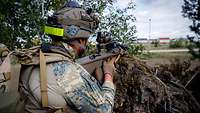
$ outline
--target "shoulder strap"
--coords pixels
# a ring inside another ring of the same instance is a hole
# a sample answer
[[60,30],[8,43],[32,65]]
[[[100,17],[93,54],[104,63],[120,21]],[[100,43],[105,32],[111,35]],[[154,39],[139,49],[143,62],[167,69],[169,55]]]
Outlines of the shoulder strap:
[[46,60],[43,52],[40,50],[40,82],[41,94],[42,106],[44,107],[48,107],[48,102],[47,87],[47,82],[46,67]]
[[14,61],[17,60],[13,57],[15,56],[12,56],[12,53],[9,53],[9,54],[4,61],[0,67],[0,72],[3,76],[4,74],[4,76],[6,80],[10,80],[8,84],[9,86],[13,86],[8,89],[13,92],[17,92],[18,90],[19,76],[20,76],[21,64],[20,64]]
[[[20,64],[16,62],[14,62],[15,60],[14,61],[14,56],[11,55],[11,52],[6,58],[2,64],[1,66],[0,64],[0,74],[4,75],[5,79],[10,81],[6,81],[7,83],[8,90],[6,92],[2,93],[0,93],[0,97],[1,101],[0,106],[1,111],[3,109],[6,109],[6,113],[7,112],[11,112],[15,111],[15,108],[12,108],[11,105],[15,105],[16,104],[17,106],[17,101],[19,100],[20,96],[18,91],[19,75],[20,77],[21,64]],[[7,109],[5,108],[9,107],[9,109]]]

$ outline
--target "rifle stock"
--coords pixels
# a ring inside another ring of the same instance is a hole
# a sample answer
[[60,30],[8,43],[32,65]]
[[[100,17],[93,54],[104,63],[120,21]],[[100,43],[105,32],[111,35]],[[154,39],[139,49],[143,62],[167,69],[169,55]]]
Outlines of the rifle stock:
[[[82,58],[77,59],[76,62],[81,65],[93,76],[101,83],[99,84],[103,84],[104,78],[103,65],[103,61],[108,58],[111,57],[115,56],[118,54],[108,53],[102,53],[98,54],[95,54],[87,56],[86,56]],[[97,75],[99,76],[96,76]]]

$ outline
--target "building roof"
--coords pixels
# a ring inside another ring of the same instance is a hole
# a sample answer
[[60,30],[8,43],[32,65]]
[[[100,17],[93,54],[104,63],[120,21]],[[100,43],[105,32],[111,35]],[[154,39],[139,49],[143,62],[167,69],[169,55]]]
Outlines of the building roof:
[[159,38],[159,40],[169,40],[171,38],[167,37],[162,37],[164,38]]

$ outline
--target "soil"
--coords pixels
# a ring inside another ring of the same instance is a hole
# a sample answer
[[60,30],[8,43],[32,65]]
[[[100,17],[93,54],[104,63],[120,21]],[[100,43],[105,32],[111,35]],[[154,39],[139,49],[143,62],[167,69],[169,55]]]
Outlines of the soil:
[[165,71],[155,70],[155,68],[151,67],[144,62],[133,57],[127,56],[123,56],[120,60],[117,65],[116,82],[116,93],[115,100],[114,113],[199,113],[200,111],[200,106],[198,102],[188,90],[184,88],[184,86],[180,84],[170,71]]

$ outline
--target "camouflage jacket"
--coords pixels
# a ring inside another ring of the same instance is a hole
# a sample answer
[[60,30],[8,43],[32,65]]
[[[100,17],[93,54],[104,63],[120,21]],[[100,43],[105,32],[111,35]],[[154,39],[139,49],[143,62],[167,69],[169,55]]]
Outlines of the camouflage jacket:
[[[111,113],[114,103],[115,90],[112,82],[107,81],[102,85],[99,84],[97,80],[86,71],[83,67],[69,59],[69,60],[60,61],[47,64],[47,73],[48,99],[49,103],[48,104],[50,109],[65,108],[64,112],[69,112],[94,113]],[[30,69],[26,65],[21,73],[20,84],[20,91],[22,95],[26,98],[25,105],[25,110],[29,112],[43,112],[48,109],[41,108],[41,102],[40,83],[39,70],[39,66],[35,66]],[[27,73],[29,75],[27,78]]]

